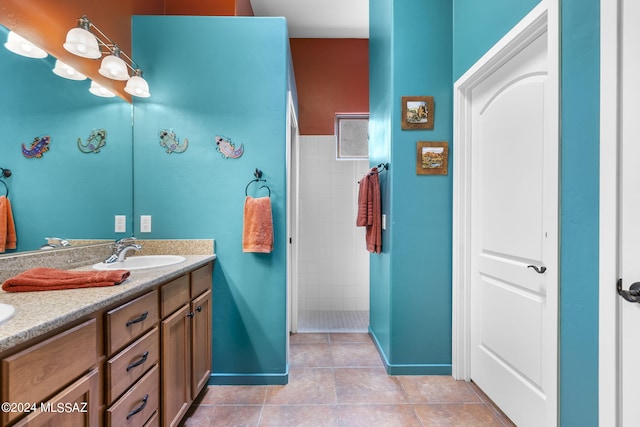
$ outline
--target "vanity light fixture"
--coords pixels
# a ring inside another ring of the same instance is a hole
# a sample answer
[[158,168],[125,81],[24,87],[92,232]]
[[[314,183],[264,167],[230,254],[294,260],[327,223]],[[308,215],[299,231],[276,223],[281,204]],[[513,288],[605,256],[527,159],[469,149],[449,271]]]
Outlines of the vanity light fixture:
[[48,56],[47,52],[40,48],[36,46],[32,43],[16,33],[11,30],[8,34],[6,43],[4,44],[6,48],[10,51],[19,55],[31,58],[44,58]]
[[84,16],[78,20],[78,26],[69,30],[66,37],[66,42],[62,45],[66,50],[75,55],[86,58],[95,59],[99,58],[102,56],[97,39],[90,31],[91,22]]
[[[98,70],[100,74],[113,80],[127,81],[125,91],[132,95],[140,97],[150,97],[148,84],[142,77],[142,71],[137,63],[123,51],[85,16],[78,19],[78,27],[69,30],[66,41],[63,46],[68,51],[78,56],[94,59],[100,58],[105,55]],[[133,73],[131,77],[129,70]],[[95,94],[94,90],[89,90]]]
[[124,89],[129,94],[140,97],[149,97],[150,95],[148,83],[142,77],[142,70],[136,68],[134,76],[130,77]]
[[97,96],[108,98],[117,96],[115,94],[106,88],[94,81],[91,81],[89,91],[93,94]]
[[125,61],[120,58],[120,50],[115,44],[111,55],[105,56],[102,60],[100,69],[98,70],[100,74],[110,79],[124,81],[130,78]]
[[55,65],[52,71],[58,76],[72,80],[85,80],[87,77],[83,74],[79,72],[72,67],[65,63],[59,60],[56,60]]

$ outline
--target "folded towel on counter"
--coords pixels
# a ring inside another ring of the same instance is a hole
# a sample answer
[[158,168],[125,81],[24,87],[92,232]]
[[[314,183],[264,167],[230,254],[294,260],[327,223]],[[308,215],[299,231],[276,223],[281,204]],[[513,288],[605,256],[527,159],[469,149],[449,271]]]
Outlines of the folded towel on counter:
[[9,199],[4,195],[0,197],[0,253],[4,252],[8,249],[16,249],[17,239],[13,217],[13,216]]
[[273,240],[274,242],[271,201],[269,197],[254,198],[247,196],[245,200],[244,209],[242,246],[243,252],[247,252],[270,253],[273,249]]
[[374,253],[381,253],[382,248],[381,217],[381,198],[378,172],[377,168],[372,168],[360,181],[358,200],[358,208],[356,225],[366,227],[366,247],[369,252]]
[[2,289],[8,292],[17,292],[40,291],[56,290],[111,286],[120,284],[128,278],[131,273],[127,270],[91,271],[77,271],[63,270],[51,268],[33,268],[17,275],[5,281],[2,286]]

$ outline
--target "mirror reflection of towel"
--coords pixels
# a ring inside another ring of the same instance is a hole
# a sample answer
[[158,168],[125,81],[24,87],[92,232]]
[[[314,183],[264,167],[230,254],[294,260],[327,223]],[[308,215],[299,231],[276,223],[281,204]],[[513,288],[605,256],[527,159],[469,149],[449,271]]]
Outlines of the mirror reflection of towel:
[[270,253],[273,249],[273,228],[271,202],[269,197],[254,198],[247,196],[245,200],[244,209],[244,215],[242,245],[243,252],[247,252]]
[[4,195],[0,197],[0,253],[4,252],[8,249],[16,249],[17,239],[13,217],[13,216],[9,199]]

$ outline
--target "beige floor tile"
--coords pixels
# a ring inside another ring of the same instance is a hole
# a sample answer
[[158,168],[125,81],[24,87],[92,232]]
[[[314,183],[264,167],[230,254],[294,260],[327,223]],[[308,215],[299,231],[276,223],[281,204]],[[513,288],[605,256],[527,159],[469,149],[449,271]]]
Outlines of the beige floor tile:
[[205,388],[203,395],[200,396],[197,403],[209,405],[217,404],[256,405],[263,405],[267,391],[268,386],[234,386],[226,385],[224,386],[210,386]]
[[331,350],[333,361],[335,367],[367,367],[371,366],[380,367],[384,366],[380,357],[375,347],[371,342],[353,343],[331,343]]
[[330,333],[329,336],[331,343],[342,342],[362,342],[371,343],[372,341],[370,335],[367,333]]
[[402,405],[339,405],[339,410],[341,425],[343,427],[423,427],[416,415],[412,405]]
[[337,396],[339,404],[350,404],[354,403],[367,404],[393,404],[408,403],[408,398],[399,381],[396,377],[388,376],[383,367],[378,368],[335,368],[334,372]]
[[290,372],[288,385],[278,386],[269,386],[265,403],[268,405],[303,404],[333,404],[337,403],[337,399],[332,368],[292,368]]
[[318,343],[304,344],[300,344],[290,345],[290,360],[289,362],[291,367],[332,367],[333,365],[331,354],[330,344],[326,343]]
[[264,407],[260,421],[259,426],[288,427],[340,427],[338,412],[337,408],[332,405],[290,405],[270,406],[268,405]]
[[407,393],[412,403],[481,403],[480,399],[467,382],[463,381],[458,381],[450,376],[398,376],[399,380]]
[[415,411],[423,426],[456,426],[465,427],[469,426],[478,427],[503,427],[503,425],[495,416],[489,407],[482,403],[472,404],[465,404],[454,403],[450,404],[427,404],[415,406]]
[[329,343],[329,334],[325,333],[298,333],[290,335],[290,344],[301,344],[306,343],[304,344],[317,343]]
[[334,427],[378,426],[383,427],[408,426],[515,427],[508,419],[475,384],[455,380],[450,376],[389,376],[369,335],[365,333],[312,333],[291,335],[289,384],[280,386],[208,386],[198,397],[181,425],[188,427],[223,426]]

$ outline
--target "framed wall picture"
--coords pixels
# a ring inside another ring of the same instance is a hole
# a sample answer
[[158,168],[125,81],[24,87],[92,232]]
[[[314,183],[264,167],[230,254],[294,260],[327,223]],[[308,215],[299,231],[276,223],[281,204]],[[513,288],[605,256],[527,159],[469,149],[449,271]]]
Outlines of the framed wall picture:
[[402,96],[402,102],[401,129],[434,129],[434,98],[431,96]]
[[429,175],[448,175],[448,142],[427,142],[421,141],[417,143],[416,170],[416,174]]

